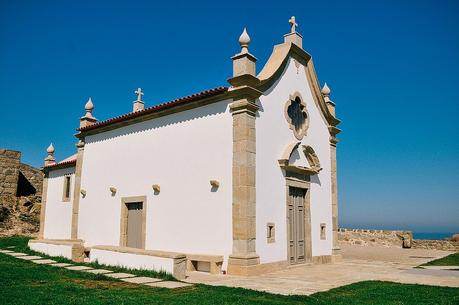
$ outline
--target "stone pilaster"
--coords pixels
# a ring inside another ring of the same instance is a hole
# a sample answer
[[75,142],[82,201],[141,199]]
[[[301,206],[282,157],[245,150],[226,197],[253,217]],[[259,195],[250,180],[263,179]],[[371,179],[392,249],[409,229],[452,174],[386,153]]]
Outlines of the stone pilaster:
[[45,224],[46,206],[47,197],[48,179],[48,174],[46,171],[43,179],[42,192],[41,202],[40,213],[40,223],[38,239],[44,239],[44,228]]
[[336,149],[336,145],[338,141],[333,135],[330,139],[331,166],[331,178],[332,200],[332,225],[333,243],[332,254],[339,254],[340,249],[338,243],[338,204],[337,181],[337,170]]
[[229,259],[228,268],[228,274],[239,274],[248,275],[247,267],[259,264],[259,257],[256,252],[256,186],[255,182],[256,170],[256,131],[255,127],[256,113],[258,107],[254,102],[245,98],[236,101],[231,105],[231,109],[233,117],[233,197],[232,211],[233,231],[233,249]]
[[79,205],[81,186],[81,180],[82,168],[84,149],[84,141],[80,140],[76,145],[78,150],[77,155],[75,171],[74,188],[72,206],[72,211],[71,234],[71,239],[78,239],[78,225]]

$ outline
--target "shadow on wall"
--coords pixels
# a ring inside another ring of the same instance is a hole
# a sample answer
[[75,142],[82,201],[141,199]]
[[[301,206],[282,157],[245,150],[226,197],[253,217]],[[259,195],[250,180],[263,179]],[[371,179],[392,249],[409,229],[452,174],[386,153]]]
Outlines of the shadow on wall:
[[210,104],[200,107],[183,111],[160,117],[153,118],[147,121],[141,122],[105,132],[87,137],[86,144],[101,142],[118,137],[126,136],[127,135],[165,127],[171,125],[176,125],[184,122],[215,115],[221,114],[226,112],[231,101],[231,100],[222,101]]
[[22,173],[23,172],[19,172],[16,196],[19,197],[24,196],[35,195],[36,193],[36,189]]

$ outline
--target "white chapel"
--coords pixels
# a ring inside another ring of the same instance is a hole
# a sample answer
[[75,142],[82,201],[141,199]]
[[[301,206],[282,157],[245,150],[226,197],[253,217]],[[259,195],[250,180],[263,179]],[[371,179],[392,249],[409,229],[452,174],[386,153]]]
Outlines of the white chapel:
[[180,280],[188,272],[197,270],[214,274],[224,273],[249,276],[286,268],[292,264],[332,262],[339,258],[337,242],[338,217],[336,149],[339,119],[335,116],[335,105],[330,99],[330,88],[325,84],[320,87],[311,56],[303,49],[301,37],[293,16],[289,21],[291,26],[282,43],[275,45],[270,57],[257,75],[256,58],[249,50],[250,38],[245,28],[239,39],[240,51],[232,57],[233,71],[228,86],[215,88],[149,107],[144,106],[142,89],[137,89],[132,111],[110,119],[98,120],[93,116],[94,103],[89,98],[76,135],[76,154],[58,162],[54,159],[54,146],[48,147],[44,168],[43,194],[39,238],[28,242],[32,250],[80,261],[96,261],[102,264],[168,271]]

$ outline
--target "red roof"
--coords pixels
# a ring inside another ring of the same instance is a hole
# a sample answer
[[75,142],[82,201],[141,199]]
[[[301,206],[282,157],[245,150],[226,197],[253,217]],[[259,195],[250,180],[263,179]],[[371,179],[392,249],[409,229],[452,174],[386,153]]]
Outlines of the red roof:
[[77,154],[75,154],[59,162],[52,164],[44,166],[45,169],[60,167],[72,166],[72,165],[76,164],[77,158]]
[[145,109],[137,112],[132,112],[119,116],[103,121],[98,122],[88,126],[76,129],[79,131],[86,131],[91,130],[105,126],[128,120],[139,117],[144,115],[154,113],[166,109],[172,108],[176,106],[181,105],[199,100],[205,98],[215,96],[226,92],[229,89],[226,87],[219,87],[211,89],[187,96],[183,97],[173,100],[154,106]]

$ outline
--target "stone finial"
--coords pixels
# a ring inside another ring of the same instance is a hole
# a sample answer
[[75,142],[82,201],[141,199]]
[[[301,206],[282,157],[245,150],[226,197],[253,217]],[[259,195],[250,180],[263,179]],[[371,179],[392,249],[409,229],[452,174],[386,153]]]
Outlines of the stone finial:
[[329,96],[331,91],[326,82],[325,81],[323,88],[322,86],[321,92],[324,96],[324,97],[326,96],[327,97]]
[[139,87],[136,91],[133,92],[137,95],[137,98],[135,102],[134,100],[133,108],[133,112],[136,112],[144,109],[144,103],[142,100],[142,96],[145,94],[141,91],[143,90]]
[[239,43],[241,47],[241,53],[243,54],[248,53],[248,46],[250,43],[250,37],[247,32],[246,28],[245,27],[242,33],[239,38]]
[[256,59],[253,55],[249,53],[248,48],[249,43],[250,45],[250,38],[245,27],[242,33],[239,38],[239,43],[241,47],[241,51],[237,54],[232,57],[233,63],[233,79],[243,75],[247,75],[256,76]]
[[284,43],[291,43],[296,45],[302,48],[302,36],[297,31],[298,23],[297,25],[295,16],[292,16],[289,20],[289,21],[291,28],[289,33],[284,35]]
[[322,86],[321,92],[323,96],[326,103],[328,109],[333,116],[335,116],[335,104],[332,100],[331,102],[330,95],[331,91],[326,82],[325,81],[323,88]]
[[55,149],[52,143],[48,146],[47,151],[47,157],[45,159],[44,165],[46,166],[50,165],[55,164],[55,159],[54,155]]
[[97,120],[92,114],[92,113],[94,109],[94,105],[90,96],[89,98],[85,105],[85,110],[86,112],[84,116],[80,118],[80,128],[88,126],[94,124]]

